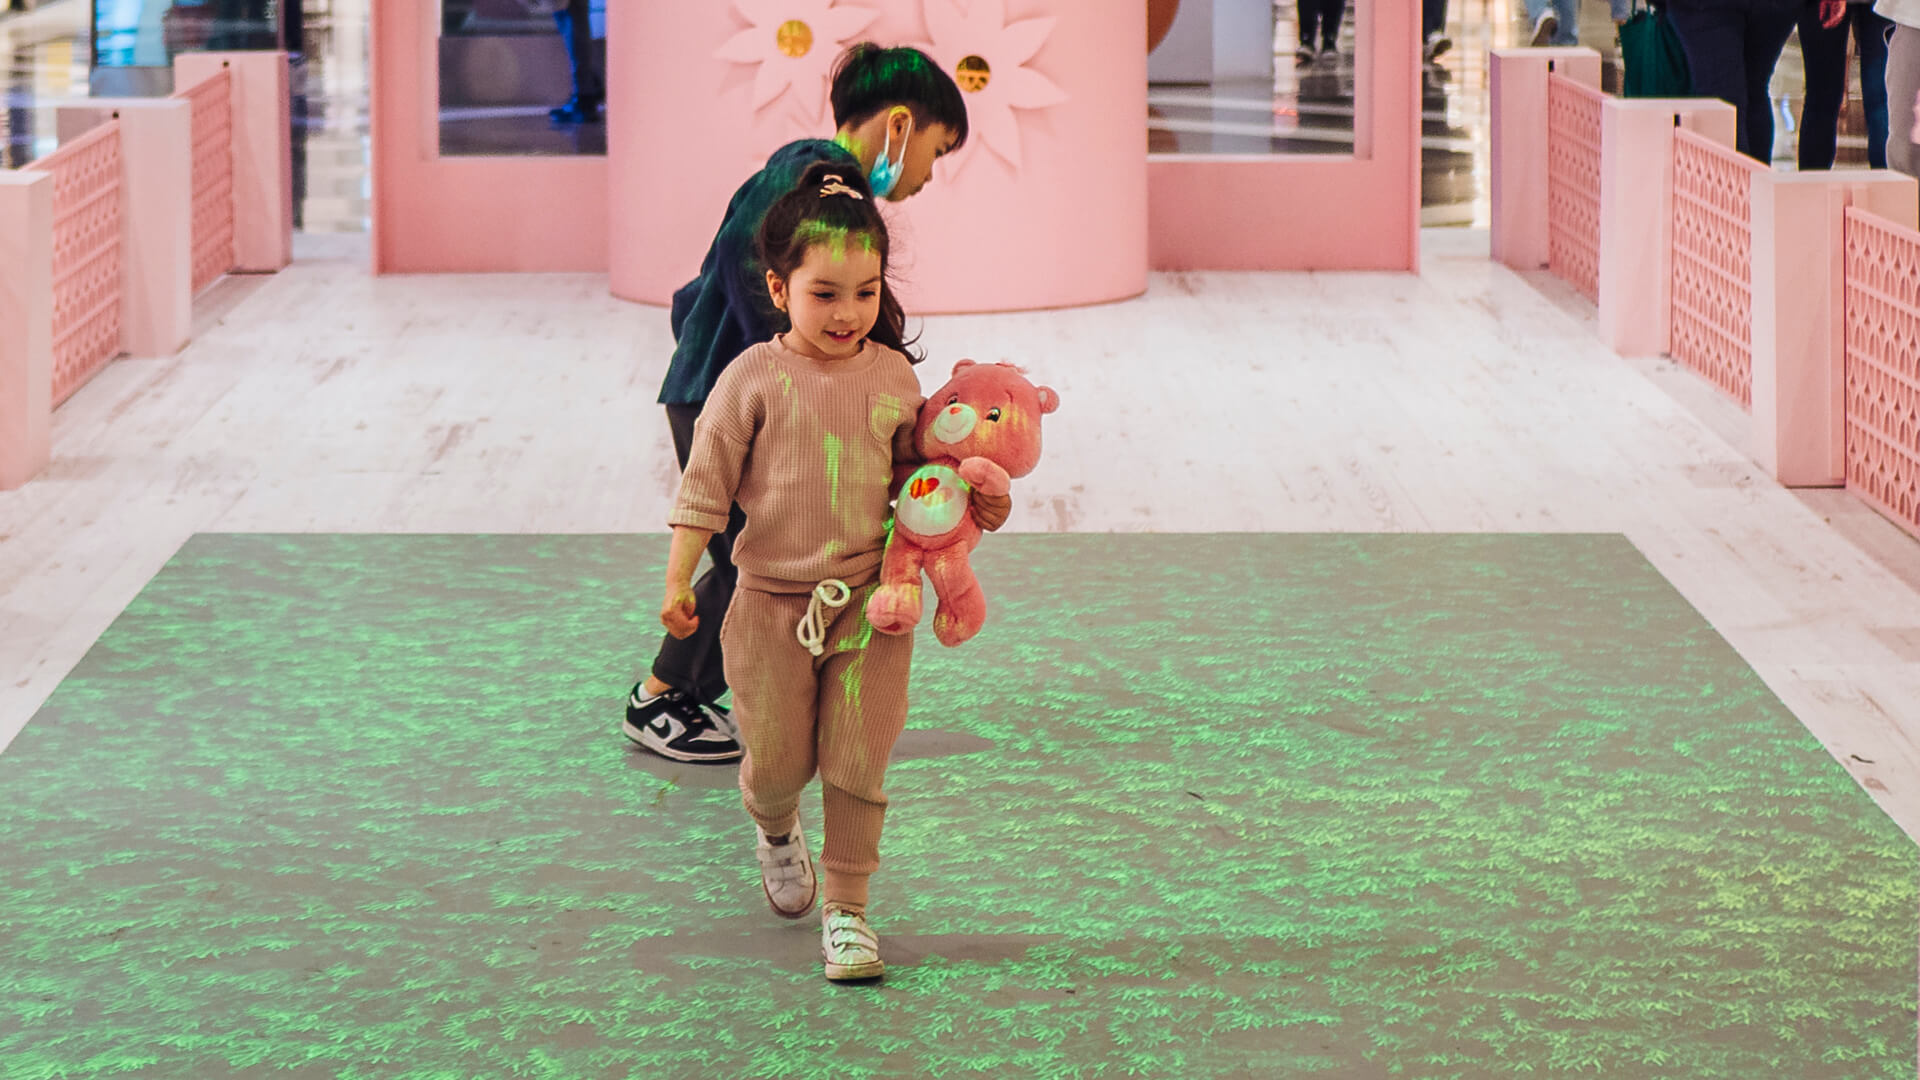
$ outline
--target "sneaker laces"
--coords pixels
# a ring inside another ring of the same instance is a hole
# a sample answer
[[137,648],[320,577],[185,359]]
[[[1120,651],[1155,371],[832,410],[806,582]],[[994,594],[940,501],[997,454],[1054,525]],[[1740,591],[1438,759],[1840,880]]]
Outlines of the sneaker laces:
[[820,583],[812,592],[807,612],[797,627],[796,634],[799,641],[815,658],[823,655],[826,632],[824,608],[838,609],[847,605],[852,593],[843,580],[829,579]]
[[715,705],[708,705],[703,707],[703,711],[711,718],[717,730],[736,742],[740,742],[742,737],[738,721],[732,716],[730,712]]
[[828,943],[837,963],[863,963],[878,959],[878,939],[869,926],[863,914],[836,907],[827,907],[824,914]]
[[692,741],[723,739],[737,742],[737,737],[727,731],[729,725],[720,721],[719,714],[703,706],[696,700],[677,691],[671,691],[670,707],[686,728],[686,738]]

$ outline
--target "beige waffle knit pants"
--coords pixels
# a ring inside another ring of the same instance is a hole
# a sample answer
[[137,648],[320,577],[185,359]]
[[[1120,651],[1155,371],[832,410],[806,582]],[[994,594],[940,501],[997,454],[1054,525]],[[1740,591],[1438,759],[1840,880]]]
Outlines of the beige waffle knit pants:
[[735,592],[721,630],[724,665],[745,752],[739,778],[747,811],[764,830],[776,836],[793,828],[803,787],[818,773],[823,787],[825,900],[865,907],[868,877],[879,865],[878,848],[887,802],[882,783],[891,750],[905,726],[913,635],[891,636],[873,631],[864,609],[878,581],[854,589],[846,606],[821,611],[823,655],[815,658],[795,633],[808,611],[811,596],[774,594],[741,587]]

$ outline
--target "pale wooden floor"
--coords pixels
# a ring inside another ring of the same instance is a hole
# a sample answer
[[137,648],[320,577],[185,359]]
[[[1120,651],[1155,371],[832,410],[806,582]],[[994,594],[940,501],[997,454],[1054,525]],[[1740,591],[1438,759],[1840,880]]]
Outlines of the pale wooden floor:
[[[959,356],[1020,361],[1063,395],[1040,470],[1017,485],[1013,530],[1290,531],[1604,531],[1624,533],[1720,631],[1911,836],[1920,823],[1920,545],[1838,492],[1792,493],[1773,485],[1742,454],[1741,415],[1688,374],[1663,361],[1618,359],[1594,342],[1588,309],[1550,281],[1524,279],[1487,262],[1484,232],[1429,231],[1423,275],[1159,275],[1142,300],[1087,310],[927,320],[923,380],[936,385]],[[295,266],[274,278],[229,279],[199,301],[196,342],[176,358],[120,360],[57,413],[54,463],[43,479],[0,498],[0,742],[10,739],[148,579],[194,531],[659,532],[677,475],[656,393],[670,345],[665,312],[610,299],[601,276],[369,278],[364,236],[299,236]],[[607,671],[606,685],[581,688],[608,701],[607,725],[649,642],[636,642],[634,670]],[[657,604],[657,582],[636,572],[634,604]]]

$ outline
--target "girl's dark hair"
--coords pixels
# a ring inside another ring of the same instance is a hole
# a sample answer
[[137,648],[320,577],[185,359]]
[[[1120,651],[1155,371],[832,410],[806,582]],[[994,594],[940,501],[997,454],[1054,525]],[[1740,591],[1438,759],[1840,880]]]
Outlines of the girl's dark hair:
[[954,150],[965,144],[969,132],[966,105],[955,79],[926,54],[912,47],[885,48],[870,41],[852,45],[838,58],[832,71],[830,97],[836,128],[861,124],[882,110],[900,104],[912,110],[919,128],[938,123],[955,133]]
[[[831,162],[816,162],[804,171],[793,189],[775,201],[765,214],[754,240],[759,265],[787,281],[804,260],[808,249],[817,243],[871,244],[881,260],[880,313],[867,338],[906,354],[911,362],[918,363],[923,355],[908,348],[917,338],[905,338],[905,313],[888,280],[889,242],[887,227],[859,167]],[[821,192],[833,184],[843,185],[856,194]]]

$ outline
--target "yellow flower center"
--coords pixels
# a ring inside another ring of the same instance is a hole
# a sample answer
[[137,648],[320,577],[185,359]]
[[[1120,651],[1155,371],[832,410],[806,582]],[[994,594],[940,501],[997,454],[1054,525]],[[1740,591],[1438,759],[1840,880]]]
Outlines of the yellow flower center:
[[811,28],[803,21],[795,19],[784,22],[777,30],[776,41],[779,51],[789,57],[798,58],[805,56],[811,49],[814,40]]
[[956,80],[962,89],[969,92],[978,92],[987,86],[991,78],[991,68],[987,61],[979,55],[970,55],[965,57],[958,63],[956,71]]

